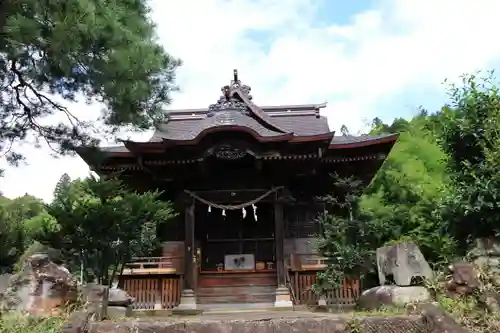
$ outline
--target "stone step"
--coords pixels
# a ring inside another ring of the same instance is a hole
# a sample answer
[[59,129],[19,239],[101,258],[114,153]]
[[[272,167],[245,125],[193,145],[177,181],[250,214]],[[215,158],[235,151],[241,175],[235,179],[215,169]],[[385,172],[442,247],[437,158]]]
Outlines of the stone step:
[[212,287],[198,288],[197,292],[197,296],[230,295],[247,294],[274,294],[276,290],[276,286],[228,286]]
[[275,301],[275,297],[274,293],[272,294],[249,294],[227,295],[223,295],[197,296],[197,304],[227,304],[236,303],[240,304],[249,303],[271,303]]
[[198,308],[203,310],[205,314],[220,314],[243,313],[250,313],[275,312],[274,302],[270,302],[268,303],[222,303],[214,304],[208,303],[202,304],[198,303]]
[[276,275],[268,274],[257,274],[253,275],[247,274],[242,275],[238,274],[220,274],[222,275],[210,276],[200,276],[198,280],[198,285],[200,288],[207,287],[232,286],[254,286],[258,285],[265,286],[276,286],[277,282]]

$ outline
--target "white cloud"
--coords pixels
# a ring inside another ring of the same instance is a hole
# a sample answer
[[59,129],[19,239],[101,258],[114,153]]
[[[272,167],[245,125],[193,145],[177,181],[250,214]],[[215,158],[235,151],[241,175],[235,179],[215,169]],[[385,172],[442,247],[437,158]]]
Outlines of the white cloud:
[[[309,0],[152,0],[153,18],[157,23],[160,39],[170,53],[183,59],[184,65],[177,77],[183,92],[176,95],[172,108],[204,107],[217,100],[221,86],[229,82],[234,68],[239,69],[241,79],[253,88],[254,101],[258,104],[293,104],[329,101],[325,114],[329,116],[331,126],[337,128],[342,124],[359,129],[363,121],[377,115],[397,115],[399,108],[407,110],[407,105],[395,105],[393,110],[375,110],[376,103],[410,87],[443,89],[440,85],[443,79],[485,67],[491,62],[500,60],[500,44],[496,42],[496,32],[500,26],[497,16],[500,11],[500,0],[439,0],[382,0],[369,10],[355,14],[346,25],[317,25],[315,15],[318,1]],[[0,190],[9,196],[21,195],[28,192],[49,200],[55,183],[64,171],[74,177],[86,175],[88,170],[84,162],[77,158],[50,159],[47,151],[25,148],[29,158],[30,166],[8,169],[6,177],[0,180]],[[250,38],[257,31],[269,33],[270,38],[264,41]],[[88,106],[76,105],[74,109],[88,113]]]

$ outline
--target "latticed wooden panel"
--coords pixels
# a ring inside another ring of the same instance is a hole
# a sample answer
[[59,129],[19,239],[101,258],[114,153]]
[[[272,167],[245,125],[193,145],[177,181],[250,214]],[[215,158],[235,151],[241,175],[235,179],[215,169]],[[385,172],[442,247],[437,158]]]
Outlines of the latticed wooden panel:
[[158,287],[158,279],[154,278],[132,278],[124,280],[123,285],[124,290],[128,292],[131,296],[135,298],[134,308],[139,309],[154,309],[154,305],[155,306]]
[[153,309],[155,308],[155,304],[161,304],[163,309],[171,309],[175,307],[179,304],[182,285],[182,278],[174,277],[151,278],[133,277],[128,277],[122,281],[123,289],[128,292],[131,296],[135,298],[134,308],[142,310]]
[[[305,305],[318,305],[319,296],[313,292],[312,287],[316,282],[316,272],[295,272],[290,277],[293,290],[295,296],[298,304]],[[352,306],[356,304],[356,301],[360,294],[360,280],[344,280],[339,288],[336,289],[327,293],[326,298],[327,305]]]
[[182,280],[179,278],[165,278],[161,280],[162,284],[161,293],[162,305],[163,309],[171,309],[175,307],[179,304],[182,285]]

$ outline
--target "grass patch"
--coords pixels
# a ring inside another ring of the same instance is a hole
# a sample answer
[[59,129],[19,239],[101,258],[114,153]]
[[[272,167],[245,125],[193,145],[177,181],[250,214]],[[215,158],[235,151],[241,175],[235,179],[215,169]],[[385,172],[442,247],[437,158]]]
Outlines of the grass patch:
[[41,318],[15,313],[2,313],[0,319],[0,333],[60,333],[62,328],[66,322],[67,316],[60,316]]
[[427,281],[427,287],[440,307],[449,314],[461,325],[466,328],[472,333],[496,333],[500,332],[500,313],[488,309],[486,299],[486,295],[500,295],[500,286],[496,278],[497,273],[486,267],[476,267],[478,276],[479,287],[470,295],[452,298],[446,295],[446,282],[449,277],[442,273],[436,276],[433,280]]
[[451,315],[452,315],[459,324],[467,328],[471,333],[495,333],[500,332],[500,314],[498,313],[486,311],[481,303],[475,295],[455,299],[445,296],[438,296],[437,300],[440,306]]

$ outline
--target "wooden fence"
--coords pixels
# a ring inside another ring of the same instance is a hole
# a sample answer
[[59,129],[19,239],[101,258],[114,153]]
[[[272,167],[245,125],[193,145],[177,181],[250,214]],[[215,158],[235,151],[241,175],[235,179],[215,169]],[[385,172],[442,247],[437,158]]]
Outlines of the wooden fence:
[[155,309],[156,304],[161,304],[161,309],[171,309],[175,307],[179,304],[182,285],[182,280],[179,276],[173,277],[141,277],[136,276],[132,277],[124,277],[121,282],[122,288],[135,298],[134,308],[143,310],[148,309]]
[[[171,309],[175,307],[179,304],[182,285],[182,278],[178,276],[158,277],[125,276],[120,283],[121,287],[129,293],[136,301],[134,305],[134,309],[154,309],[157,304],[163,309]],[[316,272],[294,272],[290,274],[290,280],[295,300],[298,305],[318,305],[319,296],[313,292],[312,287],[316,280]],[[354,306],[360,294],[360,280],[344,280],[340,288],[327,293],[325,297],[327,305],[345,307]]]
[[[316,282],[316,272],[295,272],[290,274],[290,279],[297,305],[318,305],[319,296],[313,292],[312,287]],[[325,297],[327,305],[338,306],[354,306],[358,297],[360,296],[360,281],[359,280],[344,280],[339,288],[327,293]]]

